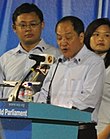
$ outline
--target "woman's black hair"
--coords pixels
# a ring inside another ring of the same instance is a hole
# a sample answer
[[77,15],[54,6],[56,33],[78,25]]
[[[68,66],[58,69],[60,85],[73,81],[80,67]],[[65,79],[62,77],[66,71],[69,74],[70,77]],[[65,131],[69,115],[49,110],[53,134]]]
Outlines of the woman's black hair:
[[[85,32],[84,42],[88,49],[93,50],[91,51],[95,51],[91,48],[90,43],[90,39],[93,34],[98,27],[102,25],[106,25],[110,27],[110,20],[107,18],[101,18],[97,19],[91,22],[88,26]],[[110,48],[107,52],[107,53],[104,59],[106,69],[110,64]]]

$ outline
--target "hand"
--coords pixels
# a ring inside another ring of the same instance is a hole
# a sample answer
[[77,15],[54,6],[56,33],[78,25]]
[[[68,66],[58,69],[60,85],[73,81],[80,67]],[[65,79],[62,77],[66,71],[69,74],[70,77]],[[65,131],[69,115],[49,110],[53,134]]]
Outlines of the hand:
[[110,134],[110,124],[108,125],[107,125],[103,131],[98,134],[98,138],[96,139],[108,139],[108,138]]

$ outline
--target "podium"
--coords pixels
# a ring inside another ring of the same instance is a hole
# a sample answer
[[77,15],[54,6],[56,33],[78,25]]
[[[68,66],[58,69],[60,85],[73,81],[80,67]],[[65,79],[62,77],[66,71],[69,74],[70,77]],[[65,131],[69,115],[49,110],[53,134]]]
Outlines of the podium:
[[86,123],[91,122],[91,113],[78,110],[70,109],[56,106],[48,104],[29,103],[25,102],[7,102],[4,101],[0,102],[0,135],[2,139],[49,139],[77,139],[78,129],[79,123]]

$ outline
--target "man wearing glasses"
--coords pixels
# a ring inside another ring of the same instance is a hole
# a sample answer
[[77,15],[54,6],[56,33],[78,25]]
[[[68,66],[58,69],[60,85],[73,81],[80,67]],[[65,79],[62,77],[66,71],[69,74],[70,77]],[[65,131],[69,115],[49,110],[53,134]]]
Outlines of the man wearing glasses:
[[[54,57],[58,57],[60,54],[58,49],[47,44],[44,41],[41,37],[41,34],[44,27],[44,23],[43,14],[41,10],[35,5],[33,4],[25,3],[16,8],[16,9],[13,14],[12,18],[13,24],[12,26],[14,31],[18,37],[20,41],[20,42],[17,47],[7,52],[1,56],[0,61],[0,82],[7,81],[17,81],[22,80],[24,76],[28,73],[30,69],[35,63],[35,61],[30,59],[29,60],[29,55],[32,54],[38,55],[39,54],[50,54],[56,56]],[[0,89],[2,89],[0,92],[0,98],[8,98],[13,88],[9,87],[5,87],[1,88],[0,86]]]

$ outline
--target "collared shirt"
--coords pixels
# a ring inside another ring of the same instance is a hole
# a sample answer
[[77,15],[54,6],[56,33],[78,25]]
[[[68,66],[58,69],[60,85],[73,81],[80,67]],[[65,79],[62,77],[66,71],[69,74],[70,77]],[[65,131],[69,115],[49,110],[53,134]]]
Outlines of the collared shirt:
[[[60,54],[58,49],[49,45],[45,43],[43,39],[42,39],[36,47],[31,50],[32,51],[27,52],[22,48],[20,44],[15,48],[3,54],[0,58],[0,83],[3,83],[3,80],[10,81],[18,81],[24,78],[29,71],[32,66],[36,63],[34,60],[29,59],[29,55],[32,54],[37,54],[35,55],[42,53],[51,54],[55,56],[56,57],[60,56],[58,55]],[[13,88],[9,87],[8,88],[6,87],[2,88],[1,86],[0,91],[0,98],[8,98],[9,95]]]
[[[106,70],[106,76],[105,81],[103,94],[101,104],[99,109],[98,118],[97,131],[99,134],[99,132],[103,131],[104,128],[109,124],[110,124],[110,65]],[[106,139],[110,139],[110,135],[109,138]]]
[[[103,131],[104,128],[109,124],[110,124],[110,64],[106,69],[106,74],[104,86],[103,94],[101,104],[99,110],[98,117],[97,132],[99,132]],[[104,59],[106,55],[106,53],[100,57],[102,57]],[[110,139],[110,134],[109,137]]]
[[[64,60],[60,63],[59,64],[53,80],[52,83],[50,91],[51,99],[51,104],[64,107],[71,108],[73,106],[81,110],[85,109],[89,107],[94,108],[98,107],[99,104],[101,99],[103,88],[104,76],[105,70],[104,63],[102,58],[98,56],[94,53],[87,49],[86,46],[84,46],[77,55],[73,58],[69,60]],[[49,72],[45,79],[38,99],[37,102],[46,102],[47,97],[49,89],[50,82],[54,72],[56,65],[57,64],[54,64],[49,71]]]

